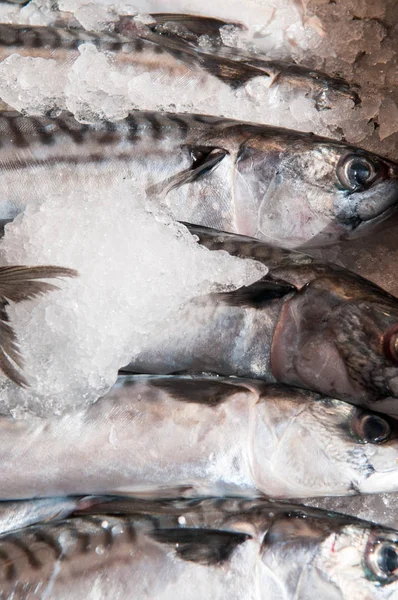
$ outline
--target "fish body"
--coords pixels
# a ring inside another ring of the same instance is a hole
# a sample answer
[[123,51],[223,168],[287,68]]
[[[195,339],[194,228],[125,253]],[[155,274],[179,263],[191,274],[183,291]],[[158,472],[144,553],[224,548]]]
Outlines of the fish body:
[[2,468],[0,475],[0,499],[10,499],[87,494],[176,490],[187,495],[228,493],[254,495],[262,494],[282,498],[398,491],[397,441],[398,423],[396,419],[354,407],[343,402],[301,390],[236,379],[169,377],[122,376],[108,394],[86,409],[56,417],[26,421],[3,417],[0,422],[0,457]]
[[85,598],[100,600],[111,598],[164,600],[169,599],[198,600],[204,598],[261,600],[293,599],[312,600],[315,594],[324,600],[365,600],[397,598],[398,535],[396,531],[379,527],[368,522],[298,506],[261,500],[203,498],[190,501],[176,500],[116,500],[112,506],[107,503],[85,516],[75,516],[60,522],[42,524],[0,536],[0,553],[2,560],[0,586],[3,599],[55,598],[62,600]]
[[82,191],[101,185],[107,186],[126,178],[139,183],[151,198],[160,203],[177,219],[251,236],[287,247],[305,245],[322,245],[368,232],[396,209],[398,197],[398,166],[394,163],[343,143],[289,130],[209,116],[137,112],[116,123],[98,122],[90,125],[77,122],[71,115],[65,114],[53,119],[42,117],[24,117],[18,113],[4,112],[0,114],[0,165],[3,187],[2,219],[12,218],[31,201],[39,201],[51,194],[67,194],[75,187]]
[[141,346],[126,369],[131,372],[167,373],[190,372],[211,372],[227,376],[233,375],[292,385],[359,404],[376,406],[378,401],[391,397],[398,397],[398,359],[397,346],[398,300],[374,284],[340,267],[316,261],[305,255],[271,247],[252,239],[190,226],[191,233],[197,235],[201,243],[212,249],[223,249],[237,256],[255,258],[264,262],[270,270],[266,277],[248,287],[232,292],[201,297],[180,308],[170,325],[164,324],[156,339]]
[[[355,86],[350,86],[346,81],[300,65],[268,60],[260,55],[251,56],[243,51],[220,47],[220,29],[228,24],[222,21],[186,15],[156,14],[149,23],[145,24],[131,17],[121,17],[113,32],[101,32],[87,31],[78,27],[67,27],[71,20],[67,13],[60,13],[59,23],[65,26],[36,26],[4,23],[0,25],[0,61],[16,53],[22,56],[56,60],[61,68],[79,57],[79,47],[86,42],[96,46],[98,50],[112,53],[114,63],[120,67],[129,66],[140,72],[151,72],[153,76],[163,78],[168,76],[185,77],[203,85],[211,85],[211,80],[218,79],[232,88],[237,88],[260,76],[270,83],[302,91],[314,100],[319,109],[330,108],[336,97],[348,98],[358,104],[359,98]],[[212,42],[209,47],[199,42],[202,35]]]

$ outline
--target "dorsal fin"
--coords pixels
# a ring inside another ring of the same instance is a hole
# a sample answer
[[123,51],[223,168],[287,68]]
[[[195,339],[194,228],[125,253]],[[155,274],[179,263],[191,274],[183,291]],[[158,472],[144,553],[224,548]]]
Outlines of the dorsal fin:
[[221,564],[228,560],[238,546],[252,537],[245,533],[206,529],[174,528],[176,529],[162,529],[154,531],[149,535],[159,543],[172,545],[177,555],[184,560],[197,563],[208,566]]

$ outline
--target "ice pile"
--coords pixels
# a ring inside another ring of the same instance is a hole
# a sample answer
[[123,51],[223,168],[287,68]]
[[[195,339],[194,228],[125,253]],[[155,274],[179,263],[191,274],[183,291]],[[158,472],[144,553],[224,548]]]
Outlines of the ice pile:
[[41,413],[52,411],[58,412],[73,405],[93,401],[115,381],[118,369],[140,351],[140,345],[152,336],[156,339],[157,331],[168,321],[178,319],[178,311],[182,304],[199,295],[248,285],[266,273],[266,268],[254,262],[234,258],[223,252],[211,252],[199,246],[184,226],[174,223],[165,215],[145,209],[143,194],[128,181],[118,187],[82,192],[76,190],[65,196],[54,195],[41,203],[31,203],[23,214],[7,227],[5,236],[0,244],[0,256],[4,264],[55,264],[76,268],[80,275],[78,279],[59,283],[60,290],[37,300],[10,307],[9,314],[18,336],[25,361],[25,373],[32,386],[29,390],[16,390],[14,385],[5,383],[0,394],[0,411],[15,409],[13,414],[22,414],[25,409]]

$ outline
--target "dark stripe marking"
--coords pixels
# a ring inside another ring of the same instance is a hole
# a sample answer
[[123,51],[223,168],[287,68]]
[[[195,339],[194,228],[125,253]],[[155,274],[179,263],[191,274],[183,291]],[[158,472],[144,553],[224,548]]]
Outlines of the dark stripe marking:
[[176,115],[168,115],[168,120],[177,125],[178,125],[178,128],[181,133],[181,138],[184,139],[186,138],[190,129],[189,124],[182,118]]
[[10,558],[6,551],[2,549],[0,549],[0,558],[4,563],[5,577],[7,581],[12,581],[16,579],[17,573],[15,566],[15,565]]
[[[86,124],[85,126],[82,125],[78,128],[75,129],[71,127],[65,119],[60,117],[55,120],[61,130],[65,133],[69,135],[72,140],[77,144],[82,144],[84,141],[85,135],[89,128]],[[78,124],[75,120],[74,123]]]
[[29,147],[29,142],[26,138],[23,132],[18,124],[18,119],[22,118],[24,117],[12,117],[10,118],[6,118],[6,123],[7,121],[10,131],[11,129],[12,142],[18,147]]
[[156,113],[147,113],[146,118],[147,122],[151,125],[152,135],[153,139],[157,140],[161,140],[163,137],[163,126]]
[[63,549],[61,545],[56,538],[54,538],[51,534],[47,533],[41,529],[37,529],[39,530],[34,531],[34,536],[37,541],[42,542],[52,549],[54,553],[56,559],[60,559],[63,555]]
[[16,534],[11,533],[7,535],[7,541],[13,544],[23,552],[27,558],[30,566],[32,567],[32,569],[38,570],[42,565],[34,553],[24,541]]
[[131,141],[137,141],[140,137],[139,133],[138,132],[138,124],[136,118],[131,114],[130,113],[126,119],[126,123],[128,124],[129,130],[128,139]]

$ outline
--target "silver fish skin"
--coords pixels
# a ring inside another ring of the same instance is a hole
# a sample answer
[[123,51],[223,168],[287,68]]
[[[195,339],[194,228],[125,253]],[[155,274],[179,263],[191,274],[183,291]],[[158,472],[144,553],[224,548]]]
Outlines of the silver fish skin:
[[305,245],[323,245],[371,231],[373,226],[388,218],[397,207],[398,195],[398,167],[395,163],[346,144],[307,134],[273,127],[240,122],[223,118],[194,115],[137,112],[116,123],[100,122],[91,125],[78,123],[71,115],[65,114],[57,118],[29,117],[7,111],[0,114],[0,168],[3,189],[0,219],[12,218],[31,201],[40,201],[52,194],[69,194],[72,189],[86,190],[106,186],[130,178],[140,184],[153,199],[163,204],[177,219],[251,236],[287,247]]
[[[198,42],[197,31],[209,32],[213,39],[217,38],[216,32],[225,22],[188,15],[155,15],[153,25],[144,26],[131,17],[122,17],[113,32],[96,32],[68,26],[73,21],[67,13],[60,13],[58,23],[64,26],[38,26],[0,23],[0,60],[16,53],[23,56],[55,59],[61,68],[77,58],[79,45],[92,42],[100,51],[113,52],[115,64],[132,66],[141,71],[152,72],[155,77],[167,75],[197,79],[197,83],[204,85],[215,78],[233,88],[238,88],[257,76],[268,79],[275,85],[291,87],[313,98],[318,109],[331,108],[336,97],[347,97],[355,103],[360,102],[356,86],[350,86],[345,80],[299,65],[268,60],[264,57],[250,55],[225,48],[204,49]],[[188,34],[193,32],[193,41],[187,41],[185,34],[171,36],[170,25],[187,31],[183,24],[188,24]],[[169,24],[166,36],[161,34]]]
[[237,256],[255,258],[265,263],[270,270],[266,277],[248,287],[232,292],[201,297],[181,308],[170,326],[164,324],[156,339],[147,341],[124,370],[137,373],[153,373],[208,372],[221,375],[263,379],[269,382],[277,382],[312,390],[329,396],[372,407],[376,410],[387,397],[398,398],[398,300],[374,284],[341,267],[317,261],[306,255],[273,247],[249,238],[193,226],[188,227],[208,249],[223,249]]
[[89,507],[94,503],[99,502],[98,498],[86,496],[87,497],[62,497],[42,498],[26,500],[4,501],[0,502],[0,534],[2,534],[38,523],[41,523],[56,520],[62,520],[66,518],[76,511],[85,509]]
[[104,600],[111,598],[117,600],[202,600],[205,596],[221,600],[281,600],[312,600],[317,597],[327,600],[395,600],[398,596],[398,532],[363,521],[294,505],[240,498],[210,499],[187,501],[121,500],[115,503],[113,512],[107,504],[104,511],[23,529],[0,537],[0,553],[1,559],[0,584],[2,600],[25,600],[41,598]]
[[108,493],[142,493],[146,490],[178,490],[185,495],[230,493],[288,498],[398,491],[397,439],[398,423],[396,419],[361,409],[340,401],[300,390],[235,379],[163,377],[123,376],[106,396],[84,411],[29,422],[3,417],[0,423],[0,458],[2,465],[0,476],[0,499]]

